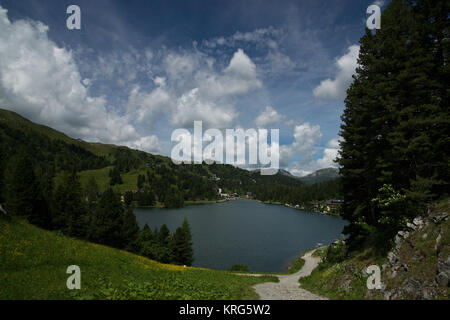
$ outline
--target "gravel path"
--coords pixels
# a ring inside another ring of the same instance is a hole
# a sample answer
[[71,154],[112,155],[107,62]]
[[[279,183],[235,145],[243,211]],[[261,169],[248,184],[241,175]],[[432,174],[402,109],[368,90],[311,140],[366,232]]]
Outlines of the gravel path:
[[[276,275],[279,279],[279,283],[268,282],[255,285],[253,287],[260,297],[261,300],[326,300],[326,298],[321,297],[310,292],[300,287],[299,279],[310,275],[312,271],[316,268],[320,261],[320,258],[311,256],[315,250],[306,253],[302,258],[305,260],[304,266],[296,273],[289,275]],[[248,276],[263,276],[260,274],[241,274]]]

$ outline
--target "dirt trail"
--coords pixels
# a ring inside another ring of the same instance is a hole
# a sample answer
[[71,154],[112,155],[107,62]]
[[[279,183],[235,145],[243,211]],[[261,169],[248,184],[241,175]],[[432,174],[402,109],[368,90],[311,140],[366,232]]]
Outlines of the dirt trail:
[[[307,253],[302,257],[305,261],[304,266],[296,273],[288,275],[276,275],[279,279],[279,283],[268,282],[255,285],[253,287],[260,297],[261,300],[326,300],[326,298],[321,297],[310,292],[300,287],[299,279],[310,275],[312,271],[316,268],[320,261],[320,258],[312,256],[314,250]],[[241,274],[248,276],[263,276],[260,274]]]

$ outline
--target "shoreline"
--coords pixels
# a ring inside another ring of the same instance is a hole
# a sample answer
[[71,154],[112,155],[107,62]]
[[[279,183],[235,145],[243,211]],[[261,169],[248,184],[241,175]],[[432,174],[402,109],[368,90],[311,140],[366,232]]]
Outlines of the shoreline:
[[[221,199],[219,200],[201,200],[197,201],[189,200],[184,203],[182,207],[178,207],[181,208],[187,207],[189,206],[202,205],[218,203],[222,203],[230,200],[225,199]],[[136,206],[133,205],[129,206],[133,209],[175,209],[173,208],[165,208],[163,204],[158,202],[157,205],[149,206],[140,206],[136,205]]]
[[[326,213],[305,209],[300,208],[279,202],[263,201],[258,199],[242,198],[234,198],[230,199],[210,200],[200,200],[198,201],[188,200],[184,203],[182,207],[177,208],[177,209],[190,206],[197,205],[204,205],[209,204],[222,203],[235,200],[256,201],[264,204],[275,205],[279,205],[284,207],[306,212],[324,215],[332,217],[338,217],[342,218],[341,216],[336,214]],[[175,209],[173,208],[167,208],[162,205],[163,204],[158,202],[158,204],[151,206],[130,206],[134,209]]]
[[[319,251],[329,246],[331,244],[326,244],[321,246],[313,248],[301,253],[297,256],[294,259],[290,264],[285,271],[264,272],[258,271],[250,271],[244,273],[251,274],[274,275],[291,275],[299,271],[303,266],[305,262],[303,258],[306,255],[310,253]],[[240,271],[236,271],[220,270],[221,271],[226,271],[235,274],[241,274],[244,272]]]
[[255,200],[261,202],[265,204],[278,205],[289,208],[306,212],[310,212],[318,214],[325,215],[332,217],[338,217],[342,218],[340,215],[336,214],[332,214],[328,212],[324,213],[324,212],[315,211],[311,209],[299,208],[295,208],[297,207],[288,204],[284,204],[280,202],[263,201],[255,199],[247,199],[250,200]]

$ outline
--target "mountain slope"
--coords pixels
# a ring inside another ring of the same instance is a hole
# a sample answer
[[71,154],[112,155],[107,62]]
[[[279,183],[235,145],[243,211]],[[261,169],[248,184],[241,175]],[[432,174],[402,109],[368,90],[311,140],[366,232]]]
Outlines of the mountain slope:
[[[41,168],[40,172],[53,172],[57,177],[60,172],[74,169],[80,173],[84,185],[91,176],[99,182],[101,192],[110,187],[109,182],[109,171],[114,167],[118,167],[124,183],[115,186],[116,191],[123,193],[128,190],[137,189],[137,179],[139,175],[146,177],[146,184],[157,196],[160,202],[164,202],[164,197],[174,195],[177,199],[181,196],[186,200],[213,200],[218,198],[217,191],[220,187],[224,192],[244,195],[248,192],[255,194],[265,193],[269,195],[275,194],[274,190],[282,188],[292,189],[304,185],[298,179],[280,174],[269,176],[262,176],[257,172],[252,172],[229,165],[216,164],[212,165],[201,164],[195,165],[174,165],[170,158],[123,147],[98,143],[91,143],[72,138],[58,131],[43,125],[36,124],[13,112],[0,109],[0,162],[2,170],[7,166],[9,158],[17,151],[17,147],[25,147],[31,156],[35,166]],[[286,194],[284,190],[278,194]]]
[[[45,231],[22,220],[5,221],[0,217],[0,260],[2,264],[0,270],[0,300],[11,299],[205,299],[257,299],[258,297],[251,286],[260,282],[277,281],[275,277],[243,277],[223,271],[167,265],[124,251],[67,237],[55,232]],[[70,265],[78,265],[81,271],[81,290],[68,290],[65,283],[70,275],[65,272]]]
[[307,184],[311,184],[333,180],[339,178],[339,170],[335,168],[323,168],[325,169],[320,169],[308,175],[299,178],[301,181]]
[[[250,171],[229,165],[217,164],[175,165],[170,158],[120,146],[86,142],[78,139],[74,139],[54,129],[34,123],[13,112],[0,109],[0,171],[7,168],[10,157],[21,148],[25,148],[30,156],[39,179],[43,174],[54,178],[54,183],[57,188],[62,172],[76,170],[80,176],[83,187],[87,187],[88,182],[94,178],[99,186],[99,191],[104,191],[112,186],[116,192],[123,194],[129,190],[145,189],[149,190],[150,197],[167,206],[177,207],[192,201],[215,201],[219,199],[218,189],[227,194],[237,193],[241,196],[250,195],[257,200],[293,204],[302,204],[336,198],[339,192],[338,181],[312,184],[317,181],[325,181],[331,178],[330,172],[336,169],[322,170],[305,180],[312,185],[305,185],[304,181],[282,170],[275,175],[263,176],[258,170]],[[111,185],[110,172],[113,168],[115,172],[120,172],[121,177],[116,184]],[[138,187],[137,180],[140,175],[144,183]],[[0,180],[4,176],[0,173]]]
[[108,165],[109,163],[104,156],[100,155],[101,152],[93,153],[90,144],[83,141],[70,138],[62,133],[50,128],[36,124],[26,119],[15,113],[4,110],[0,110],[0,162],[2,169],[7,166],[9,158],[21,148],[26,149],[34,164],[47,172],[51,172],[71,169],[82,170],[100,168]]
[[12,111],[6,110],[0,108],[0,125],[6,125],[11,128],[29,134],[41,134],[52,140],[59,140],[69,144],[73,144],[93,153],[98,156],[105,156],[112,152],[117,146],[98,143],[91,143],[78,139],[72,138],[61,132],[44,125],[37,124]]

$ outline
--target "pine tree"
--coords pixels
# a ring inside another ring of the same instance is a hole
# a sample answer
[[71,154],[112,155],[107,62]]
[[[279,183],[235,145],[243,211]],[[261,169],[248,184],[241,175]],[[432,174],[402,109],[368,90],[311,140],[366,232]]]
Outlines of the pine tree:
[[130,251],[137,252],[139,247],[137,243],[137,240],[139,232],[139,227],[136,220],[136,217],[131,208],[128,208],[125,212],[123,217],[122,232],[121,238],[123,239],[124,248]]
[[83,194],[79,178],[76,172],[72,171],[71,173],[64,173],[61,181],[55,192],[54,198],[55,204],[55,213],[53,219],[53,224],[56,228],[61,230],[67,235],[79,237],[85,237],[87,230],[87,209],[82,198]]
[[138,190],[142,189],[144,185],[145,181],[145,177],[144,175],[140,175],[139,173],[137,180],[137,186]]
[[172,263],[180,265],[185,265],[189,266],[192,265],[193,259],[192,237],[189,224],[186,218],[185,218],[181,227],[177,228],[173,235],[171,244],[172,258]]
[[5,171],[5,208],[9,215],[13,215],[22,216],[36,220],[34,216],[36,213],[35,207],[38,194],[38,182],[37,182],[30,156],[25,149],[21,148],[9,161]]
[[109,189],[104,192],[99,200],[90,220],[90,226],[88,236],[91,241],[107,245],[118,248],[125,248],[126,242],[123,237],[122,227],[124,212],[123,207],[118,196],[114,193],[112,189]]
[[110,180],[110,185],[113,186],[119,184],[123,184],[122,178],[120,174],[119,168],[117,166],[110,170],[109,174]]
[[97,201],[99,192],[99,187],[97,182],[94,176],[90,176],[85,186],[85,192],[86,200],[91,204]]
[[406,193],[416,207],[438,196],[448,192],[450,176],[448,168],[449,150],[450,112],[448,106],[449,71],[448,60],[450,22],[448,15],[450,8],[450,2],[440,0],[436,1],[423,0],[419,1],[407,1],[411,17],[407,42],[404,51],[408,53],[407,58],[402,60],[402,65],[404,72],[399,74],[397,79],[399,95],[407,97],[399,109],[396,101],[398,113],[398,125],[389,138],[395,146],[393,156],[396,160],[393,180],[400,180],[405,185]]
[[[449,130],[448,89],[448,1],[419,1],[393,0],[383,12],[381,29],[375,34],[368,30],[360,41],[359,65],[353,82],[347,92],[346,108],[342,117],[341,135],[343,139],[339,159],[344,197],[343,216],[351,223],[344,231],[350,235],[350,243],[356,244],[366,239],[373,232],[380,234],[384,239],[392,236],[407,220],[416,215],[425,202],[448,191],[449,178],[448,161],[450,148],[448,134]],[[383,198],[391,196],[402,201],[387,207]]]
[[53,219],[54,209],[54,197],[53,193],[54,185],[53,181],[54,177],[53,168],[46,167],[48,168],[38,168],[38,172],[37,176],[38,182],[38,193],[35,206],[35,214],[28,220],[32,223],[47,229],[52,229],[53,227],[52,223]]
[[158,233],[158,242],[159,242],[161,246],[168,247],[169,247],[171,234],[166,224],[163,224],[160,228],[159,232]]
[[152,206],[154,203],[154,196],[150,189],[147,187],[143,188],[145,189],[139,191],[137,194],[137,201],[139,206]]
[[145,224],[143,228],[140,232],[139,238],[143,241],[151,241],[154,239],[154,235],[152,231],[148,225],[149,224]]
[[126,205],[127,206],[131,206],[131,205],[133,201],[133,192],[129,191],[127,191],[126,193],[125,191],[124,197],[124,201]]
[[6,151],[5,144],[3,141],[3,137],[0,133],[0,204],[3,204],[4,202],[5,183],[4,180],[5,170],[6,164],[5,166],[6,161],[5,157]]

